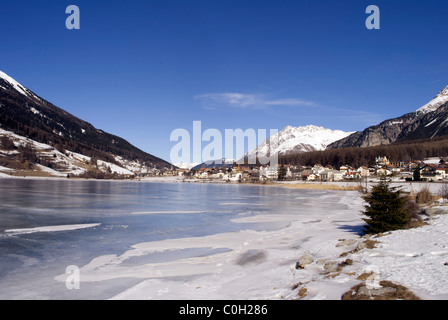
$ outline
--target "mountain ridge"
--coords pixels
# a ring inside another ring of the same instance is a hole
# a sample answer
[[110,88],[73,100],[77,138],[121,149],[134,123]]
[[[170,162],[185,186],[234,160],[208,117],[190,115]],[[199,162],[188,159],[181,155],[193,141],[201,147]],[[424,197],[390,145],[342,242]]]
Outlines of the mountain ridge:
[[154,168],[163,168],[172,166],[168,162],[141,150],[122,138],[96,128],[88,122],[77,117],[45,100],[23,85],[5,73],[0,70],[0,126],[4,129],[39,142],[48,144],[60,149],[65,149],[89,156],[93,156],[114,163],[117,156],[127,160],[140,162],[142,166]]
[[245,154],[243,158],[249,158],[258,154],[265,155],[270,153],[270,141],[274,141],[272,145],[277,146],[271,151],[277,152],[279,156],[296,153],[324,150],[330,144],[353,133],[354,132],[345,132],[341,130],[334,130],[314,125],[310,125],[295,127],[289,125],[275,135],[267,139],[252,150]]
[[366,147],[405,141],[431,138],[448,134],[448,121],[444,120],[448,118],[448,87],[445,87],[438,95],[423,106],[416,110],[395,118],[385,120],[377,125],[371,126],[361,131],[356,132],[348,136],[330,144],[327,148]]

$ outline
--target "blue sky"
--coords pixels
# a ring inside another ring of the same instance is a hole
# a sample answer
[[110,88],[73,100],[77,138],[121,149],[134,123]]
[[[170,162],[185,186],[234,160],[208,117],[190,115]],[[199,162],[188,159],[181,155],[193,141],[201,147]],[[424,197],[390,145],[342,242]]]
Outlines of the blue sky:
[[[170,151],[175,143],[169,140],[171,132],[179,127],[192,131],[193,121],[201,120],[203,129],[281,129],[288,125],[299,126],[311,124],[349,131],[362,130],[368,126],[414,110],[426,103],[448,84],[447,31],[448,1],[376,0],[305,1],[299,0],[140,0],[122,1],[108,0],[70,1],[0,0],[0,28],[1,32],[0,69],[54,104],[106,131],[122,137],[145,151],[168,160]],[[373,4],[381,9],[381,30],[369,30],[365,27],[366,7]],[[73,4],[79,7],[81,14],[81,30],[66,30],[66,7]]]

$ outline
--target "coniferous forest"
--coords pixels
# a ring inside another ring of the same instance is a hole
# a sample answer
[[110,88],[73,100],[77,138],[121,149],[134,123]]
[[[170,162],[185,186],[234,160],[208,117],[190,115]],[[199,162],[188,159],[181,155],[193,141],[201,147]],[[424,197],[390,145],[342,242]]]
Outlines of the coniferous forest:
[[322,151],[318,151],[280,156],[279,163],[284,164],[311,166],[315,164],[321,164],[325,166],[330,165],[337,168],[343,165],[350,165],[356,167],[365,165],[368,166],[375,164],[375,158],[379,156],[387,156],[391,162],[407,162],[417,160],[422,160],[429,157],[444,157],[448,156],[448,137],[440,137],[436,139],[397,143],[393,144],[361,148],[357,147],[334,149],[329,149]]

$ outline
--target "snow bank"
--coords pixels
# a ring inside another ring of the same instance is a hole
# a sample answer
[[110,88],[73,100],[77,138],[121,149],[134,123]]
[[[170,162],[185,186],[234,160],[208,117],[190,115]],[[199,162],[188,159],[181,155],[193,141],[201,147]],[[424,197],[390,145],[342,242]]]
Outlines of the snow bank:
[[[296,270],[294,274],[296,283],[300,283],[300,287],[308,289],[305,299],[338,299],[353,286],[363,281],[357,278],[364,274],[372,273],[371,284],[377,284],[381,281],[386,280],[405,286],[422,299],[439,299],[444,300],[448,299],[448,215],[440,215],[429,220],[429,225],[414,229],[394,231],[380,237],[372,237],[369,241],[375,242],[375,248],[370,249],[365,247],[367,239],[336,239],[318,244],[314,247],[302,252],[302,254],[310,255],[313,259],[313,263],[308,265],[303,270]],[[347,261],[351,262],[347,266]]]
[[0,178],[11,178],[11,176],[2,172],[0,172]]
[[379,238],[380,243],[378,244],[376,249],[366,250],[358,254],[358,258],[362,264],[367,265],[377,266],[380,277],[405,286],[412,290],[416,295],[424,299],[448,299],[448,215],[442,215],[431,220],[429,225],[414,229],[396,231],[387,236]]

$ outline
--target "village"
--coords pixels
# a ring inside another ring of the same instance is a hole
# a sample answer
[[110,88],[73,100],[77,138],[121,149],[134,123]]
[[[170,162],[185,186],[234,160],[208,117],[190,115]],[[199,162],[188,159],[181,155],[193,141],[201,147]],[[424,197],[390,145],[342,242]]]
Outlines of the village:
[[431,158],[423,161],[397,162],[391,161],[385,156],[375,158],[375,165],[370,167],[362,166],[356,168],[349,165],[345,165],[341,166],[337,169],[330,166],[324,166],[320,164],[316,164],[313,166],[299,166],[284,164],[277,166],[258,166],[233,163],[223,167],[204,167],[197,169],[171,169],[157,174],[164,176],[182,176],[186,179],[215,180],[231,182],[242,182],[251,183],[277,181],[296,181],[319,182],[360,181],[364,179],[384,176],[405,181],[424,181],[431,182],[442,181],[448,178],[448,165],[443,158]]

